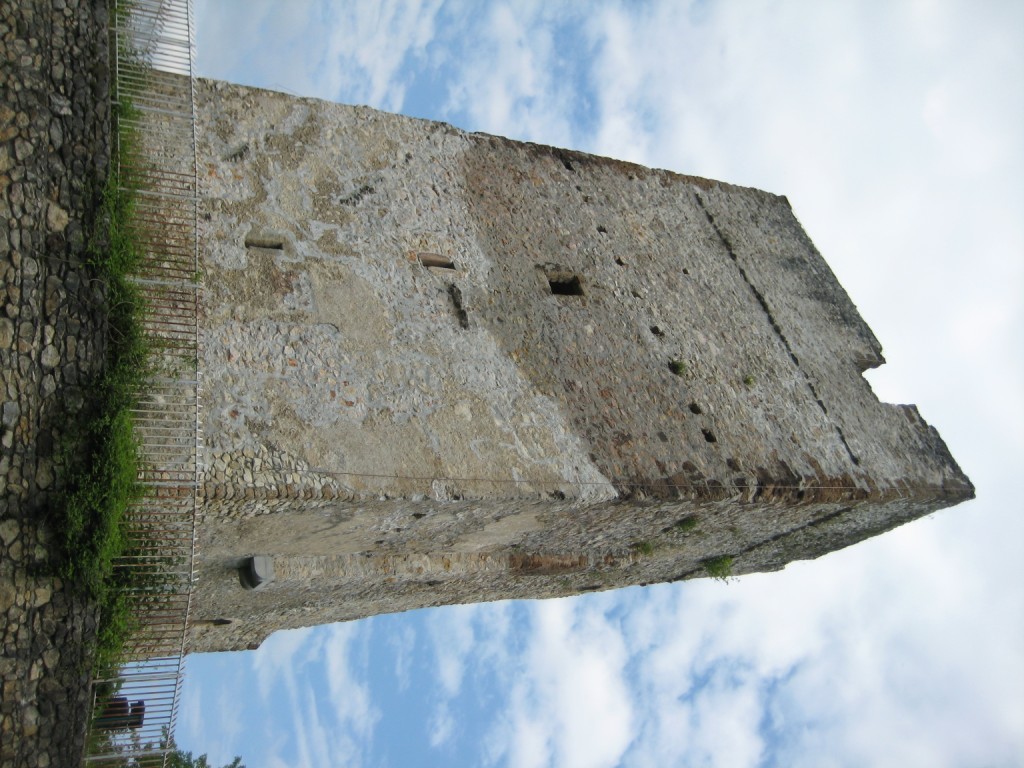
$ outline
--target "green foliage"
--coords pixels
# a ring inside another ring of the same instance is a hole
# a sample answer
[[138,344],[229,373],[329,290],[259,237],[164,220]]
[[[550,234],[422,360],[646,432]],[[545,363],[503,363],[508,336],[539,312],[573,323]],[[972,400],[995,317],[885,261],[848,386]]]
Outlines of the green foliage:
[[[191,753],[176,748],[172,753],[168,754],[166,763],[165,764],[166,768],[215,768],[209,764],[206,754],[195,757]],[[224,766],[223,768],[246,768],[241,762],[241,757],[236,756],[230,764]]]
[[124,400],[124,393],[105,373],[97,388],[100,401],[78,432],[74,456],[68,456],[68,480],[62,504],[64,519],[61,575],[85,588],[90,595],[103,599],[114,559],[123,552],[124,542],[121,523],[128,506],[140,496],[141,488],[137,481],[137,450],[130,413],[118,401]]
[[93,663],[96,670],[104,671],[115,669],[120,662],[125,641],[137,627],[137,620],[131,611],[126,594],[110,587],[109,581],[101,607],[101,611],[97,642],[96,655]]
[[685,374],[687,370],[687,366],[685,362],[677,359],[674,359],[669,362],[669,368],[672,373],[678,376],[681,376]]
[[742,380],[745,386],[752,387],[755,383],[755,379],[753,375],[747,374]]
[[733,556],[723,555],[703,560],[702,564],[708,576],[723,581],[727,582],[732,574]]
[[683,533],[687,533],[693,530],[697,527],[697,517],[694,515],[689,515],[682,518],[674,524],[673,528],[676,532]]
[[[135,201],[131,185],[118,178],[116,158],[103,190],[96,229],[88,242],[88,264],[105,289],[108,337],[103,371],[90,389],[92,397],[75,422],[68,425],[68,437],[61,448],[66,472],[64,492],[55,513],[61,533],[59,574],[98,601],[101,612],[97,663],[101,669],[113,665],[132,624],[124,591],[128,585],[116,583],[113,564],[124,553],[126,544],[122,526],[126,511],[140,496],[138,447],[131,413],[150,370],[149,351],[143,330],[144,301],[129,277],[138,267],[143,256],[135,221]],[[119,120],[118,143],[121,153],[134,144],[134,137]],[[134,114],[129,105],[121,104],[115,110],[115,118]]]
[[653,554],[655,550],[654,544],[647,540],[635,542],[631,545],[631,549],[638,554],[645,556],[649,556]]

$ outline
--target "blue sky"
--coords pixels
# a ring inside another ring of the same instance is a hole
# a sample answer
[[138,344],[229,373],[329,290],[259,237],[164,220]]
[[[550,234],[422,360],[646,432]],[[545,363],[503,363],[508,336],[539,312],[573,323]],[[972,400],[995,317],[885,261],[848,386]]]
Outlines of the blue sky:
[[1024,512],[1016,487],[1024,457],[1024,18],[1021,3],[932,1],[823,3],[806,0],[533,2],[196,0],[198,74],[449,122],[464,128],[579,149],[783,193],[885,347],[888,364],[868,376],[882,400],[917,403],[978,487],[978,499],[820,560],[723,584],[712,581],[632,589],[565,600],[435,609],[274,635],[256,652],[191,656],[177,735],[180,744],[223,763],[239,753],[248,766],[863,766],[1015,766],[1024,764]]

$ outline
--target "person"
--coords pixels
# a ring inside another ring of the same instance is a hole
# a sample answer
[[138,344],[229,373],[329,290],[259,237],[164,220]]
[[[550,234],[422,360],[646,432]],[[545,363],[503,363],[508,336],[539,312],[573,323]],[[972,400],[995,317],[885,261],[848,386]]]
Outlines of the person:
[[101,713],[96,719],[95,724],[96,728],[103,730],[113,730],[136,729],[142,726],[145,713],[145,702],[141,700],[129,704],[126,697],[116,696],[107,701]]

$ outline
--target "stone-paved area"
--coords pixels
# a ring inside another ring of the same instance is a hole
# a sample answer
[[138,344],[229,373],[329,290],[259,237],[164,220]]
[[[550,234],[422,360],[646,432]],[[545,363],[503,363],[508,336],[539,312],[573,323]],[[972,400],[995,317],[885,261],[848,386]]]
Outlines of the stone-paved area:
[[0,766],[79,766],[88,712],[89,655],[96,628],[96,610],[57,578],[47,575],[54,533],[46,526],[46,513],[60,489],[62,471],[57,457],[63,426],[81,406],[102,357],[101,291],[82,266],[89,220],[109,159],[107,12],[105,0],[4,0],[0,5],[0,401],[0,746]]

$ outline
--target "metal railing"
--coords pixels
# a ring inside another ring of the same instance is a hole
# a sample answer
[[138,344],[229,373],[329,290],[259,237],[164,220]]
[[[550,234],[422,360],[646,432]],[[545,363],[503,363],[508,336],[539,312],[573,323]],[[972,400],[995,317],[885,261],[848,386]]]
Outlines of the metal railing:
[[[93,712],[85,759],[87,765],[164,766],[179,704],[194,576],[195,532],[201,439],[199,415],[198,318],[200,295],[197,229],[197,181],[193,74],[194,42],[191,0],[112,0],[110,32],[113,110],[120,123],[114,137],[117,179],[135,195],[134,223],[146,255],[134,279],[146,305],[143,326],[153,352],[154,371],[134,411],[136,437],[140,446],[142,498],[129,512],[126,526],[128,554],[114,566],[131,573],[130,607],[137,627],[128,641],[122,663],[113,677],[93,680]],[[125,134],[133,137],[131,144],[117,145]]]

